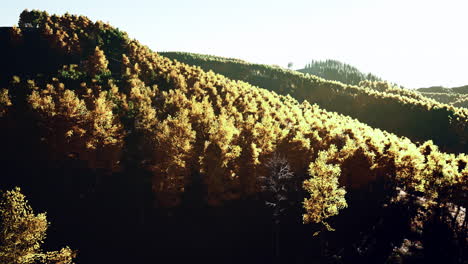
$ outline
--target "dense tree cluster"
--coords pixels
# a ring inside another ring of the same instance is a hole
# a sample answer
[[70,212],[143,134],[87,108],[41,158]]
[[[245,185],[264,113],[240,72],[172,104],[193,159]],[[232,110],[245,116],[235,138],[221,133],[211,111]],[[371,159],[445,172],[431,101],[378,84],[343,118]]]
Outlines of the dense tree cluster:
[[468,108],[468,96],[466,95],[464,96],[459,98],[455,101],[451,103],[454,107],[461,107]]
[[[276,93],[290,93],[299,99],[308,99],[327,108],[331,106],[342,107],[348,110],[341,113],[356,113],[362,117],[377,105],[386,102],[392,106],[389,110],[402,111],[407,108],[423,117],[430,115],[433,123],[450,132],[455,128],[460,129],[453,140],[459,142],[466,134],[466,111],[459,109],[413,98],[396,89],[393,94],[356,86],[348,86],[307,75],[261,66],[239,64],[239,68],[249,67],[248,71],[234,70],[234,78],[250,81],[252,71],[257,72],[253,80],[268,79],[273,83],[283,76],[288,76],[270,91],[242,81],[233,81],[221,75],[179,62],[160,55],[108,25],[79,16],[49,16],[44,13],[40,20],[30,21],[25,10],[24,25],[37,24],[42,36],[70,62],[57,69],[55,73],[47,76],[10,77],[12,81],[2,91],[0,99],[0,125],[14,129],[19,122],[30,122],[39,133],[30,135],[41,147],[29,159],[45,158],[54,161],[64,160],[72,156],[89,168],[105,170],[111,173],[121,170],[127,154],[136,147],[139,159],[133,165],[151,174],[152,186],[158,206],[169,207],[178,205],[185,190],[199,174],[206,188],[205,199],[210,205],[219,205],[231,200],[250,197],[260,192],[260,178],[270,175],[268,161],[277,154],[286,159],[291,173],[302,181],[307,195],[304,199],[304,222],[322,223],[328,226],[327,219],[346,207],[345,189],[366,189],[376,180],[383,180],[394,187],[398,186],[411,193],[425,194],[429,201],[436,201],[440,204],[451,202],[466,206],[468,158],[465,154],[450,154],[442,152],[430,140],[419,146],[406,139],[362,123],[353,118],[329,111],[307,101],[301,103],[289,95],[280,95]],[[385,119],[396,131],[405,123],[398,120],[411,114],[393,116],[395,121]],[[221,62],[220,67],[232,70],[230,62]],[[12,139],[1,137],[2,143]],[[448,150],[454,146],[447,143]],[[435,135],[428,132],[429,138]]]
[[431,92],[426,92],[420,91],[421,94],[426,97],[433,99],[438,102],[451,105],[455,107],[461,107],[468,108],[468,94],[457,93]]
[[441,103],[423,96],[418,92],[396,87],[386,82],[361,81],[359,86],[349,85],[334,81],[325,80],[315,76],[265,65],[254,64],[216,57],[195,54],[174,52],[165,52],[160,55],[192,65],[201,66],[205,71],[212,70],[229,78],[245,81],[251,84],[285,95],[289,94],[298,100],[306,100],[319,106],[329,111],[334,111],[357,119],[367,124],[419,142],[433,140],[443,151],[458,153],[466,153],[468,149],[468,110]]
[[466,86],[463,86],[448,88],[440,86],[436,86],[424,88],[420,88],[416,89],[417,91],[425,93],[451,93],[464,94],[468,94],[468,85],[464,85]]
[[441,103],[451,105],[455,107],[461,107],[468,108],[468,86],[466,85],[464,86],[447,88],[440,86],[436,86],[425,88],[415,89],[419,92],[424,96],[435,100]]
[[305,68],[297,71],[304,73],[308,73],[322,78],[328,80],[332,80],[341,82],[345,84],[358,85],[362,81],[382,81],[382,79],[370,73],[365,74],[360,71],[355,67],[348,64],[344,63],[334,60],[326,60],[324,61],[313,61],[305,66]]

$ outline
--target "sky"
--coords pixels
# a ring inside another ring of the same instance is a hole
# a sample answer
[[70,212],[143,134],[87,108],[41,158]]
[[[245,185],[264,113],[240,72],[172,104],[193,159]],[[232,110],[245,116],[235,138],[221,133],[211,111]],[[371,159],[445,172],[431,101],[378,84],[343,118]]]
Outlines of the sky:
[[370,72],[387,80],[411,88],[427,87],[441,85],[447,87],[468,85],[468,41],[466,13],[468,9],[468,1],[464,0],[292,0],[237,0],[233,1],[213,0],[152,0],[102,1],[92,0],[69,1],[45,0],[17,0],[3,2],[0,11],[0,26],[11,26],[18,23],[19,14],[26,8],[44,10],[51,14],[62,14],[66,12],[87,16],[93,20],[101,20],[119,28],[155,51],[183,51],[237,58],[255,63],[272,64],[287,67],[288,62],[293,62],[293,69],[299,69],[312,60],[335,59],[352,65],[364,72]]

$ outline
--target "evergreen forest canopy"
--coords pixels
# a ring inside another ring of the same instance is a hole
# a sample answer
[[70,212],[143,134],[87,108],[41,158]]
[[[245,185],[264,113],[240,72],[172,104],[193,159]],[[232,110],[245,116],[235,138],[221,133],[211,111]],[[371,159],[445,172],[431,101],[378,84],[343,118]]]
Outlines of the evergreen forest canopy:
[[[379,83],[381,86],[386,84],[381,78],[370,73],[365,74],[360,71],[354,66],[334,60],[326,60],[324,61],[313,61],[305,66],[305,68],[298,70],[299,72],[311,74],[327,80],[331,80],[340,82],[344,84],[366,86],[370,88],[378,88],[374,85],[367,85],[370,83]],[[415,89],[425,97],[432,99],[440,103],[450,105],[456,107],[463,107],[468,108],[468,86],[464,86],[449,88],[445,88],[441,86],[435,86],[431,87]],[[386,85],[387,86],[399,86],[395,84]]]
[[[114,225],[122,229],[125,237],[147,234],[149,240],[163,239],[150,232],[160,232],[156,223],[169,225],[158,212],[155,222],[147,221],[155,208],[161,212],[175,208],[189,212],[195,202],[211,208],[227,206],[235,202],[265,201],[275,208],[274,218],[280,223],[284,215],[297,222],[310,223],[310,227],[326,240],[325,231],[343,228],[343,223],[363,222],[349,213],[340,219],[340,212],[359,212],[368,210],[368,203],[398,204],[403,194],[422,202],[407,216],[422,223],[445,223],[451,208],[466,208],[467,175],[467,110],[439,103],[415,93],[380,82],[364,81],[357,86],[328,81],[317,77],[237,60],[182,53],[156,53],[118,29],[100,21],[94,22],[85,17],[67,14],[61,16],[26,10],[20,15],[19,27],[0,29],[2,60],[0,64],[0,138],[4,188],[20,185],[35,198],[55,204],[55,220],[62,214],[82,223],[94,223],[108,232],[104,237],[113,235]],[[400,254],[390,246],[383,251],[359,257],[383,260]],[[458,225],[458,212],[451,224],[455,234],[466,234],[466,214],[462,225]],[[448,254],[456,261],[464,258],[462,250],[437,256],[446,258]],[[149,254],[150,250],[126,250],[127,254]],[[132,231],[132,220],[148,230]],[[61,197],[60,201],[41,192],[42,188]],[[92,246],[76,242],[83,254]],[[59,203],[65,201],[76,207],[63,208]],[[434,244],[434,239],[425,238],[427,248]],[[144,248],[153,245],[145,240],[138,245]],[[458,248],[463,248],[462,236],[458,235]],[[137,221],[126,211],[136,210]],[[94,220],[84,219],[80,214],[93,215]],[[265,188],[274,194],[265,198]],[[276,244],[276,257],[282,252]],[[300,254],[309,254],[310,249],[306,248]],[[70,234],[80,238],[79,231]],[[125,247],[123,242],[113,248]],[[354,233],[354,239],[362,235]]]
[[308,64],[302,69],[298,70],[299,72],[311,74],[327,80],[332,80],[351,85],[359,85],[360,82],[365,81],[372,81],[370,82],[382,81],[382,79],[370,73],[365,74],[360,71],[355,67],[345,63],[336,60],[332,60],[318,61],[313,60],[312,62]]
[[421,88],[417,89],[418,92],[427,97],[435,100],[442,103],[449,104],[456,107],[461,107],[468,108],[468,86],[463,86],[450,88],[446,88],[439,86],[433,86],[435,87]]
[[466,86],[461,86],[457,87],[447,88],[440,86],[434,86],[426,88],[418,88],[417,91],[425,93],[425,92],[442,93],[447,93],[464,94],[468,94],[468,85],[464,85]]

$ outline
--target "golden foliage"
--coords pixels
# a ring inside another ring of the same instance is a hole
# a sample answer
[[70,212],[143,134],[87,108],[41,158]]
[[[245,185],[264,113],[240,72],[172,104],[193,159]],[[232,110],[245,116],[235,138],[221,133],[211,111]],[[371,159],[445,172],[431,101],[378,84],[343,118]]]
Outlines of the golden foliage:
[[9,90],[7,89],[1,89],[0,92],[0,117],[1,117],[5,116],[8,110],[8,108],[12,106],[12,103],[9,96]]
[[94,52],[88,59],[86,62],[86,69],[90,75],[91,76],[95,76],[102,73],[108,72],[108,65],[109,63],[104,53],[99,47],[100,46],[96,46]]
[[[116,81],[104,82],[81,80],[79,87],[68,86],[56,79],[50,84],[29,89],[28,100],[32,111],[42,127],[52,158],[57,159],[71,152],[79,153],[79,158],[86,161],[91,168],[118,169],[125,138],[130,132],[141,136],[138,140],[143,157],[142,166],[153,173],[153,188],[161,205],[174,206],[180,201],[180,195],[190,183],[193,176],[199,174],[207,187],[207,200],[212,204],[220,204],[225,201],[251,195],[258,191],[258,179],[266,174],[266,161],[276,153],[286,158],[295,176],[308,173],[312,176],[303,184],[311,196],[304,204],[307,211],[304,221],[326,223],[326,219],[334,215],[345,206],[344,189],[338,186],[339,180],[347,188],[362,188],[378,178],[384,178],[408,191],[423,192],[432,197],[448,193],[444,198],[449,199],[466,190],[467,180],[466,154],[454,155],[441,152],[430,141],[419,146],[409,140],[364,124],[352,118],[324,110],[305,101],[301,103],[290,96],[282,96],[241,81],[233,81],[221,75],[163,57],[134,40],[125,44],[126,53],[121,56],[121,75],[112,76]],[[109,25],[99,22],[93,23],[84,17],[52,16],[45,19],[47,27],[42,27],[43,35],[58,34],[65,50],[88,39],[86,34],[96,34],[96,29],[112,29]],[[330,93],[316,94],[325,98],[336,90],[356,93],[356,105],[366,104],[370,96],[431,108],[440,107],[428,101],[419,101],[418,97],[403,92],[391,87],[379,87],[393,93],[385,93],[360,87],[326,83]],[[85,63],[91,75],[106,72],[109,65],[103,51],[106,47],[97,47]],[[296,81],[321,86],[324,80],[299,74]],[[465,110],[453,114],[458,126],[463,124]],[[443,106],[446,111],[459,110]],[[74,33],[82,30],[75,41]],[[294,95],[299,96],[302,91],[297,90]],[[423,151],[429,145],[431,152]],[[458,204],[467,202],[457,199]]]
[[[96,98],[93,93],[85,95],[77,95],[74,91],[66,89],[63,83],[56,81],[52,84],[47,84],[44,90],[32,90],[28,98],[29,103],[39,119],[46,121],[41,123],[45,130],[55,131],[44,138],[51,150],[50,154],[54,160],[66,156],[70,153],[77,153],[84,159],[88,161],[91,167],[101,167],[109,168],[113,170],[118,169],[119,154],[123,143],[123,128],[116,116],[112,113],[113,103],[107,98],[108,92],[100,92]],[[103,159],[99,156],[106,153],[110,156]],[[87,107],[85,99],[90,103]]]
[[[195,139],[196,132],[192,130],[192,127],[189,121],[189,114],[188,110],[183,110],[174,117],[169,116],[157,125],[154,136],[155,140],[154,145],[153,167],[154,177],[153,185],[156,189],[157,193],[164,193],[177,194],[181,192],[190,175],[191,170],[189,162],[194,157],[193,148],[193,143]],[[160,199],[165,205],[178,204],[177,197],[172,200]]]
[[67,264],[71,263],[76,254],[68,247],[63,248],[59,251],[46,252],[42,252],[41,247],[44,241],[49,223],[47,221],[45,213],[35,215],[32,209],[21,192],[20,188],[16,187],[15,189],[3,193],[0,205],[0,263],[23,264],[48,263]]
[[333,159],[337,152],[336,146],[332,145],[327,151],[320,151],[316,160],[309,165],[309,173],[312,177],[303,182],[303,186],[306,191],[311,194],[309,198],[305,198],[303,203],[306,212],[303,216],[304,223],[323,223],[328,230],[333,230],[325,220],[330,217],[338,214],[338,211],[348,206],[345,199],[346,192],[343,187],[339,187],[338,181],[341,171],[339,165],[328,163]]

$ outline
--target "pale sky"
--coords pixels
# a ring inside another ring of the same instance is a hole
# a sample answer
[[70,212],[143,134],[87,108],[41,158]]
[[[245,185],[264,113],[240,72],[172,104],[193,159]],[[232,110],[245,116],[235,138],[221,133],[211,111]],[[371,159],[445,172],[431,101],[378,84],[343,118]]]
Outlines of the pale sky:
[[352,65],[365,72],[371,72],[387,80],[412,88],[440,85],[449,87],[468,85],[468,41],[466,13],[468,9],[468,0],[288,0],[281,1],[269,0],[235,0],[231,1],[213,0],[163,0],[102,1],[94,0],[69,1],[39,0],[5,0],[0,11],[0,26],[10,26],[18,23],[19,15],[24,8],[45,10],[50,13],[62,14],[66,12],[88,16],[93,20],[102,20],[127,32],[132,37],[156,51],[183,51],[237,58],[256,63],[275,64],[286,67],[288,62],[294,62],[294,68],[301,68],[311,60],[335,59]]

